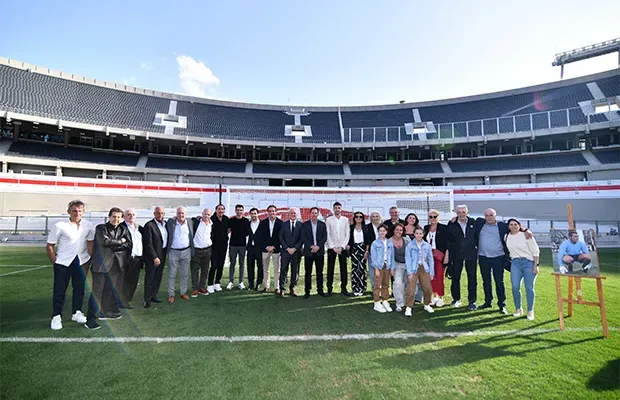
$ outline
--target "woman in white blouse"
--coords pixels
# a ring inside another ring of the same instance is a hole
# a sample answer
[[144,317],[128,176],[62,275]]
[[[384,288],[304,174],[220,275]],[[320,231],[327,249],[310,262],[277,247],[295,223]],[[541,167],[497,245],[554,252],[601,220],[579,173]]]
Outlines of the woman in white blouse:
[[505,237],[506,245],[509,251],[512,262],[511,265],[511,279],[513,296],[516,310],[513,315],[517,317],[523,314],[520,288],[522,279],[525,285],[527,304],[527,320],[534,320],[534,303],[535,297],[534,284],[539,271],[539,248],[534,238],[526,239],[525,235],[521,230],[521,223],[516,219],[512,218],[508,220],[509,233]]

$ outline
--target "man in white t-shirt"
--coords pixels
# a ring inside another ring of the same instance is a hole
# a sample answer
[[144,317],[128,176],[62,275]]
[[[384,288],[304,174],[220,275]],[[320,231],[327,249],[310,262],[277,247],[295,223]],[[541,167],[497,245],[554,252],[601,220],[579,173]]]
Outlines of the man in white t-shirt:
[[332,296],[332,291],[334,276],[335,262],[337,257],[339,262],[341,285],[341,294],[346,296],[350,295],[347,289],[348,272],[347,267],[347,253],[349,249],[350,224],[349,219],[341,214],[342,210],[342,204],[336,201],[333,206],[334,213],[326,219],[328,256],[327,284],[328,296]]
[[46,248],[46,252],[53,265],[54,271],[53,298],[53,309],[51,325],[51,329],[56,330],[62,329],[62,314],[65,298],[65,293],[71,279],[73,289],[72,306],[72,320],[81,324],[86,323],[86,318],[81,310],[83,303],[86,275],[88,266],[93,250],[93,243],[95,234],[93,224],[89,221],[82,219],[85,208],[84,202],[77,200],[73,200],[68,205],[69,219],[57,222],[49,233]]

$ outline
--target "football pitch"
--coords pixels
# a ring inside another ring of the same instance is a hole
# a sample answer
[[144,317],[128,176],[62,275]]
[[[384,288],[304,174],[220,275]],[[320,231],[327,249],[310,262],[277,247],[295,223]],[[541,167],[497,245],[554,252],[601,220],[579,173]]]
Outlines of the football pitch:
[[[496,308],[474,311],[446,306],[429,315],[417,304],[412,319],[398,313],[380,314],[372,310],[372,296],[323,298],[318,296],[279,299],[272,295],[234,289],[185,301],[178,299],[171,305],[165,302],[147,309],[141,308],[142,281],[138,288],[133,310],[124,310],[120,321],[102,321],[102,330],[90,331],[70,320],[70,294],[66,300],[62,331],[50,331],[52,283],[53,273],[43,247],[0,247],[0,399],[181,399],[261,398],[278,399],[339,399],[488,398],[493,399],[538,398],[620,398],[620,250],[599,250],[611,338],[603,339],[599,308],[575,305],[572,318],[566,318],[566,330],[560,333],[550,251],[542,249],[541,271],[536,284],[535,322],[515,317],[509,275],[505,275],[509,316],[501,315]],[[584,299],[597,300],[594,280],[583,280]],[[478,276],[478,304],[482,304],[482,284]],[[160,298],[165,299],[165,271]],[[466,299],[466,279],[464,275],[462,293]],[[297,290],[303,292],[303,273]],[[339,292],[339,281],[333,288]]]

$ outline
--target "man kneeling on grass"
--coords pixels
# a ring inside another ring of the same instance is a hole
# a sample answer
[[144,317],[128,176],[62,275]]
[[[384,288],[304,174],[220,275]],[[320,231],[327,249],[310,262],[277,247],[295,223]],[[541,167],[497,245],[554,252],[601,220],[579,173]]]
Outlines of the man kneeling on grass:
[[109,219],[107,223],[98,225],[95,230],[94,251],[91,269],[92,275],[92,286],[87,317],[86,328],[95,330],[100,328],[97,320],[121,319],[121,314],[119,308],[120,299],[119,295],[123,287],[123,272],[128,266],[132,248],[132,237],[126,225],[122,224],[123,212],[120,208],[114,207],[109,210]]

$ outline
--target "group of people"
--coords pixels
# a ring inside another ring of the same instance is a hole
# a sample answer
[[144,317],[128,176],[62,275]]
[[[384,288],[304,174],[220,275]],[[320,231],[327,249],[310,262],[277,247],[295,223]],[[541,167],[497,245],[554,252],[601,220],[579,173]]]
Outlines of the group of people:
[[[77,199],[68,204],[69,219],[56,223],[49,234],[46,251],[54,267],[54,282],[52,330],[62,329],[62,311],[67,287],[71,281],[73,289],[72,320],[91,329],[101,328],[97,321],[122,318],[121,308],[131,309],[141,270],[145,270],[143,308],[162,301],[158,297],[164,266],[168,262],[167,285],[167,301],[174,304],[177,295],[176,284],[179,275],[179,297],[184,301],[222,291],[221,281],[227,253],[229,258],[228,291],[235,287],[235,269],[239,264],[238,289],[245,290],[245,268],[249,290],[272,292],[271,263],[273,267],[273,286],[276,297],[296,296],[302,260],[304,264],[304,297],[308,298],[312,289],[312,275],[314,270],[318,296],[332,297],[336,259],[340,269],[340,294],[347,296],[362,296],[366,292],[368,277],[371,281],[375,312],[392,312],[389,288],[391,283],[396,310],[409,317],[417,300],[429,314],[444,304],[444,276],[451,278],[452,307],[461,307],[461,273],[465,267],[468,281],[468,309],[473,310],[492,307],[494,279],[499,311],[506,315],[504,272],[507,258],[511,259],[511,278],[516,317],[523,314],[520,289],[521,281],[525,281],[528,319],[534,320],[534,284],[538,269],[539,249],[533,236],[515,218],[505,222],[496,221],[496,210],[486,209],[484,218],[471,219],[466,205],[456,206],[457,216],[446,224],[440,223],[438,210],[428,211],[428,225],[421,226],[418,217],[411,212],[402,221],[397,207],[390,207],[390,218],[384,221],[379,212],[371,212],[368,225],[362,212],[354,212],[352,224],[344,214],[340,202],[333,203],[333,213],[324,222],[319,219],[320,209],[312,206],[309,220],[302,222],[298,208],[289,208],[286,222],[277,217],[277,208],[273,205],[267,206],[267,218],[260,220],[258,208],[251,208],[246,219],[244,206],[237,203],[233,217],[225,216],[225,205],[217,204],[214,215],[209,208],[204,209],[200,217],[189,218],[185,207],[177,208],[175,216],[166,220],[164,207],[155,207],[152,219],[143,226],[137,225],[135,209],[110,208],[107,223],[95,226],[82,218],[86,205]],[[82,312],[85,282],[89,269],[92,275],[92,287],[86,316]],[[476,307],[478,263],[484,287],[484,304]],[[351,292],[347,290],[349,273],[348,258],[351,262]],[[324,283],[325,251],[327,255],[327,277]],[[191,292],[188,284],[191,271]]]

